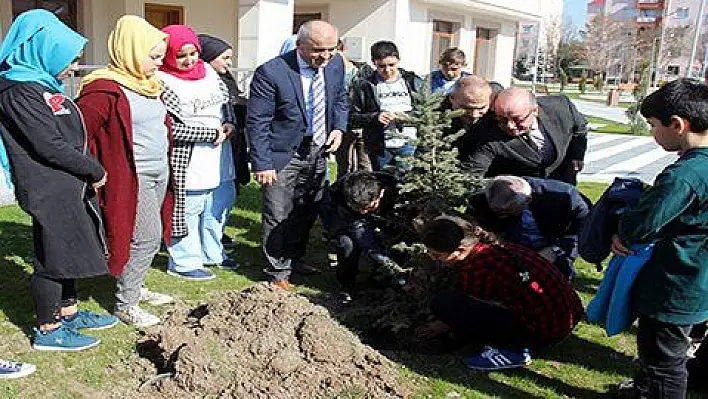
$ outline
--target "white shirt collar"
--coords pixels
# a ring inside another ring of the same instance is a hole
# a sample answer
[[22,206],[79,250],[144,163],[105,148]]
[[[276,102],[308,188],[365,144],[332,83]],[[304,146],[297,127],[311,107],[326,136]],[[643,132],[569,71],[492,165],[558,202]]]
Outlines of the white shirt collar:
[[532,123],[527,132],[529,134],[531,134],[531,132],[538,131],[540,130],[539,124],[538,117],[534,117]]

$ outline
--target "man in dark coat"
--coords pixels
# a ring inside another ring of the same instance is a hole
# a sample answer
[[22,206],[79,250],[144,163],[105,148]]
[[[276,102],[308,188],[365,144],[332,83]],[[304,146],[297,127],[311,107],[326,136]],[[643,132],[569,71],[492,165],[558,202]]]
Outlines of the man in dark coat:
[[327,153],[336,151],[347,128],[348,102],[344,86],[344,67],[341,57],[335,57],[338,35],[334,27],[323,21],[311,21],[302,25],[298,34],[297,48],[267,62],[256,69],[252,80],[247,112],[247,127],[252,165],[257,181],[263,186],[262,244],[267,263],[266,272],[273,283],[282,288],[289,288],[289,278],[292,268],[311,271],[302,262],[309,233],[316,216],[316,209],[324,191]]
[[566,96],[549,96],[536,98],[532,93],[525,89],[513,87],[500,92],[495,101],[495,118],[497,127],[490,131],[489,137],[475,150],[470,160],[470,169],[473,173],[489,177],[505,174],[510,175],[539,177],[560,180],[573,185],[577,184],[577,175],[582,168],[587,144],[586,120]]
[[451,92],[444,100],[441,106],[441,111],[450,110],[463,110],[464,112],[461,116],[453,118],[451,127],[446,130],[445,134],[454,134],[462,130],[466,132],[452,144],[458,149],[458,158],[464,167],[468,167],[472,155],[489,131],[495,127],[493,112],[490,112],[490,108],[493,91],[489,82],[477,75],[469,75],[461,78],[455,83]]
[[501,235],[507,241],[526,246],[538,251],[540,255],[552,262],[566,278],[574,275],[573,263],[577,255],[578,234],[589,214],[590,202],[572,185],[555,180],[529,177],[497,176],[488,183],[485,191],[473,194],[470,198],[466,212],[473,217],[484,229]]

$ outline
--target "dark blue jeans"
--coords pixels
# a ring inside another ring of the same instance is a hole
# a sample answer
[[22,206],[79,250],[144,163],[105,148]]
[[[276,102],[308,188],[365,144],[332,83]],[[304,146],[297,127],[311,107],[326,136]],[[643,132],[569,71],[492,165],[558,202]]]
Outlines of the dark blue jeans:
[[338,234],[336,240],[337,264],[338,262],[337,275],[337,279],[346,291],[354,288],[356,277],[358,273],[358,265],[362,253],[368,256],[374,266],[382,261],[386,256],[383,249],[378,240],[373,226],[365,219],[359,219],[348,224],[345,229]]
[[635,388],[639,397],[655,399],[682,399],[686,398],[688,372],[686,368],[687,352],[689,345],[689,336],[692,326],[664,323],[644,315],[640,315],[638,324],[637,341],[640,367],[635,378]]
[[407,144],[399,148],[388,148],[384,149],[383,154],[378,157],[379,170],[385,170],[391,167],[395,168],[403,172],[408,171],[412,168],[411,164],[406,159],[413,157],[416,149],[415,145]]

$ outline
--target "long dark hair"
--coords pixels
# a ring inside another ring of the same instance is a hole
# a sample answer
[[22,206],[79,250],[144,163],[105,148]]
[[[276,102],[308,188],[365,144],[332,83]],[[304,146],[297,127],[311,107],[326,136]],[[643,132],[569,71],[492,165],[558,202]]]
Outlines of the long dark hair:
[[479,243],[485,243],[495,245],[501,245],[496,236],[480,227],[477,223],[457,216],[443,215],[435,218],[425,225],[421,234],[421,239],[424,245],[428,248],[435,251],[449,253],[454,252],[460,245],[473,246]]

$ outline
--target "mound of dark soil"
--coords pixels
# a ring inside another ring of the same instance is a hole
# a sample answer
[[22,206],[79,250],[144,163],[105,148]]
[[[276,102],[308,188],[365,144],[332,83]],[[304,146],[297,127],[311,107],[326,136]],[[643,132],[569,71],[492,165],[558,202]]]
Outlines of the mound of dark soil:
[[222,294],[210,303],[194,308],[178,304],[163,320],[163,325],[141,339],[136,348],[143,358],[139,371],[148,376],[163,376],[146,380],[140,390],[141,395],[167,398],[204,396],[250,398],[324,398],[343,397],[392,398],[407,396],[408,388],[399,375],[399,367],[371,348],[362,344],[358,337],[335,321],[324,307],[315,305],[302,296],[263,283],[240,292]]

